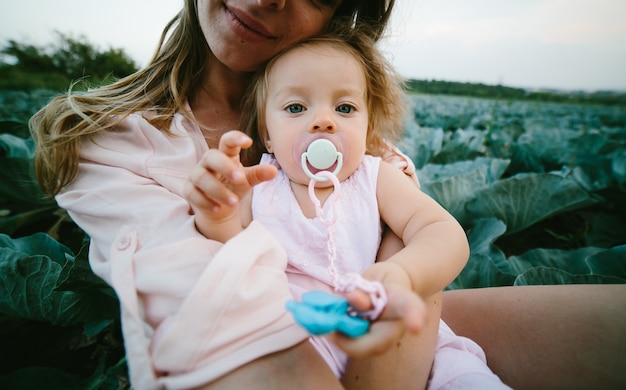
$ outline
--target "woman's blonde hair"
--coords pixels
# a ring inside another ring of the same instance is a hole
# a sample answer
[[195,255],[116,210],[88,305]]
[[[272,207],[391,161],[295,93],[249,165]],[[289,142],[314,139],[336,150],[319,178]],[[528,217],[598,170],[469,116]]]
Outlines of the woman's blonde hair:
[[366,101],[368,112],[368,132],[366,140],[367,154],[381,156],[388,148],[387,143],[395,143],[401,137],[406,111],[406,101],[404,97],[403,80],[378,48],[368,29],[363,27],[356,29],[339,29],[306,39],[282,51],[270,60],[265,67],[256,73],[243,100],[243,107],[248,107],[252,109],[242,111],[240,129],[254,139],[253,147],[244,152],[244,161],[258,161],[258,157],[264,150],[268,134],[265,116],[266,104],[268,97],[268,77],[275,63],[284,55],[295,48],[309,48],[330,47],[352,56],[361,66],[365,77],[366,91]]
[[[79,93],[71,92],[57,97],[32,117],[29,124],[36,146],[34,161],[36,175],[43,190],[49,195],[55,195],[76,176],[78,166],[80,141],[86,136],[113,128],[131,113],[152,110],[151,123],[167,133],[173,115],[179,110],[183,112],[186,101],[193,96],[199,87],[207,62],[209,49],[199,24],[196,0],[186,0],[180,12],[166,25],[154,56],[145,68],[110,85]],[[394,0],[341,0],[330,24],[335,25],[335,20],[347,20],[351,27],[370,26],[376,40],[382,35],[394,4]],[[330,6],[338,0],[329,0]]]

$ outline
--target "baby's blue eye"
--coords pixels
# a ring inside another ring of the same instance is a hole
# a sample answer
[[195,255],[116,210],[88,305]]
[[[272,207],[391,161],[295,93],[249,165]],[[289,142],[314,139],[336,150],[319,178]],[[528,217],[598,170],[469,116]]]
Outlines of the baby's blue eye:
[[300,104],[292,104],[287,107],[287,111],[290,113],[300,113],[304,111],[304,107]]
[[347,114],[351,113],[354,109],[351,105],[346,104],[342,104],[336,108],[336,111],[341,112],[339,113]]

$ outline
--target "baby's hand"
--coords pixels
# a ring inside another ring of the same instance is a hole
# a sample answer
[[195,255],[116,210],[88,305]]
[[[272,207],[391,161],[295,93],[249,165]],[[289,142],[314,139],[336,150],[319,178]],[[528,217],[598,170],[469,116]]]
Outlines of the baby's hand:
[[226,133],[221,137],[218,149],[211,149],[203,155],[185,184],[184,194],[196,216],[196,223],[198,230],[208,238],[224,241],[242,229],[238,211],[238,206],[240,199],[248,194],[253,186],[262,182],[273,179],[277,172],[275,167],[267,165],[258,165],[246,168],[241,164],[239,155],[240,151],[252,145],[252,140],[242,132],[234,130]]
[[[402,268],[395,264],[388,262],[381,262],[375,264],[364,272],[363,276],[370,280],[379,280],[383,285],[386,291],[388,300],[387,306],[378,319],[372,322],[368,333],[358,338],[350,338],[335,332],[328,337],[340,348],[350,356],[355,357],[365,357],[382,353],[397,342],[407,331],[414,334],[419,333],[426,321],[426,308],[422,299],[412,291],[408,276]],[[347,299],[353,308],[360,311],[366,311],[371,309],[371,302],[367,293],[357,290],[347,294]]]

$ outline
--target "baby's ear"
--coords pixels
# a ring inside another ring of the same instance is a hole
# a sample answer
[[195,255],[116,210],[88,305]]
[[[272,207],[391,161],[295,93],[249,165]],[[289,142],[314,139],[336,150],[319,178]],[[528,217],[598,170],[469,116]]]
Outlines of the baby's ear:
[[271,145],[271,141],[270,140],[266,140],[265,143],[266,148],[269,153],[273,153]]

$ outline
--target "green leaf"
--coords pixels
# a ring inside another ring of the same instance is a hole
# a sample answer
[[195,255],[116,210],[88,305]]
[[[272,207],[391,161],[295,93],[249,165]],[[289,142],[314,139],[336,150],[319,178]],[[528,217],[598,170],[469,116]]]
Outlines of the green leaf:
[[[67,265],[68,258],[71,262],[74,256],[70,249],[64,245],[59,243],[44,233],[38,233],[31,236],[14,239],[9,236],[4,234],[0,234],[0,250],[9,250],[29,256],[45,255],[61,266]],[[66,274],[63,280],[68,279]],[[1,256],[0,261],[4,261]]]
[[505,160],[486,158],[479,158],[472,161],[465,161],[442,165],[429,164],[417,173],[420,178],[423,192],[431,196],[445,208],[458,220],[465,226],[472,222],[467,220],[465,206],[468,201],[476,196],[477,190],[497,181],[504,172],[510,161]]
[[610,214],[603,212],[584,212],[580,214],[584,219],[587,225],[585,239],[586,245],[606,248],[610,248],[624,242],[624,232],[626,232],[626,220],[620,217],[619,213],[615,213]]
[[459,275],[446,289],[462,289],[501,286],[512,285],[516,275],[509,274],[501,270],[490,257],[482,254],[471,254],[468,262]]
[[576,165],[572,170],[572,177],[584,188],[588,191],[598,191],[609,187],[613,181],[613,173],[612,160],[604,156],[598,156],[592,155],[590,156],[578,156],[576,160]]
[[504,221],[509,233],[517,232],[549,217],[565,211],[588,206],[597,202],[573,181],[553,174],[520,174],[509,178],[499,181],[488,187],[478,190],[475,196],[467,203],[467,211],[477,218],[493,217]]
[[39,321],[46,321],[60,325],[69,325],[74,323],[63,317],[69,307],[73,306],[76,302],[76,296],[70,292],[55,294],[56,287],[60,282],[62,271],[69,269],[60,265],[43,256],[28,256],[19,252],[4,248],[0,252],[3,259],[0,269],[1,273],[0,278],[0,312],[11,316]]
[[97,335],[103,331],[105,329],[112,324],[113,320],[105,320],[97,323],[87,323],[84,328],[84,334],[88,337],[92,337]]
[[411,158],[418,170],[429,162],[432,157],[440,153],[443,144],[444,134],[442,128],[436,128],[420,127],[415,122],[411,122],[406,125],[405,132],[405,139],[399,144],[399,148]]
[[126,379],[128,375],[127,368],[127,360],[124,356],[115,364],[109,367],[105,367],[103,360],[92,376],[83,381],[81,388],[87,390],[117,390],[125,387],[127,383]]
[[506,227],[502,221],[491,218],[489,219],[478,219],[468,233],[468,239],[470,246],[470,256],[466,265],[459,275],[446,289],[453,289],[472,288],[511,285],[516,275],[509,273],[500,265],[505,261],[505,254],[492,243],[506,231]]
[[505,255],[502,251],[493,244],[496,240],[506,232],[506,225],[501,221],[494,218],[478,219],[468,233],[468,238],[471,253],[475,255],[481,254],[490,258],[494,261],[496,265],[501,264],[506,260]]
[[34,151],[34,145],[32,139],[24,139],[8,134],[0,134],[0,154],[0,165],[3,169],[0,170],[0,202],[10,202],[36,204],[54,204],[53,200],[48,198],[43,192],[35,178],[32,159]]
[[[24,138],[28,138],[29,132],[27,124],[30,117],[34,114],[50,100],[55,95],[59,93],[49,90],[39,89],[28,92],[15,90],[5,90],[0,91],[0,122],[4,122],[5,126],[0,127],[1,132],[8,132]],[[7,76],[11,76],[12,72],[8,72],[6,68],[3,71],[7,72]],[[48,73],[47,78],[51,78]]]
[[535,285],[548,285],[571,284],[621,284],[626,283],[626,279],[613,276],[597,275],[576,275],[560,269],[547,267],[535,267],[519,275],[515,280],[514,286]]
[[426,184],[448,178],[453,178],[461,174],[472,172],[477,170],[483,172],[483,180],[478,184],[482,187],[487,184],[490,184],[498,180],[505,172],[510,162],[509,160],[493,158],[480,157],[473,160],[462,161],[445,164],[428,164],[417,172]]
[[595,254],[587,258],[586,261],[591,273],[597,275],[614,276],[626,280],[626,245],[621,245]]
[[497,140],[489,143],[489,154],[495,157],[509,159],[511,162],[507,170],[510,175],[526,172],[532,172],[541,173],[545,172],[545,168],[537,156],[533,153],[533,149],[524,144],[506,142]]
[[484,131],[472,130],[465,130],[460,128],[454,132],[449,139],[443,146],[439,154],[436,155],[431,161],[435,163],[450,163],[455,161],[470,160],[475,158],[484,154],[485,148],[485,138],[486,134]]
[[562,162],[562,157],[564,152],[568,151],[568,148],[570,140],[580,136],[581,132],[576,130],[564,129],[548,129],[544,128],[525,132],[518,139],[518,143],[529,148],[536,157],[537,155],[546,167],[557,166]]
[[618,150],[612,153],[612,164],[611,164],[613,175],[618,184],[622,185],[622,184],[626,183],[626,148]]
[[6,209],[6,214],[0,217],[0,233],[11,235],[23,228],[29,226],[38,226],[41,230],[43,225],[38,222],[48,219],[52,216],[54,211],[58,209],[55,203],[41,207],[36,207],[32,205],[24,211],[19,211],[19,209],[23,209],[25,208],[11,205],[6,205],[12,209]]
[[579,136],[569,139],[567,148],[565,150],[572,154],[579,156],[589,156],[601,154],[601,152],[607,143],[607,137],[595,131],[579,135]]
[[75,324],[94,323],[119,317],[118,301],[108,291],[95,288],[80,290],[64,290],[63,285],[70,278],[74,263],[74,256],[69,249],[53,240],[49,236],[40,233],[29,237],[13,239],[5,235],[0,235],[0,312],[10,316],[38,321],[47,321],[54,325],[66,326]]
[[588,257],[603,251],[603,248],[586,247],[573,250],[546,249],[540,248],[530,250],[519,256],[512,256],[507,259],[508,269],[511,273],[517,274],[521,274],[532,268],[539,266],[543,266],[565,270],[573,274],[589,274],[590,270],[586,261]]
[[25,139],[15,136],[11,134],[0,134],[0,149],[3,150],[3,157],[13,158],[32,159],[34,154],[34,145],[32,139]]

